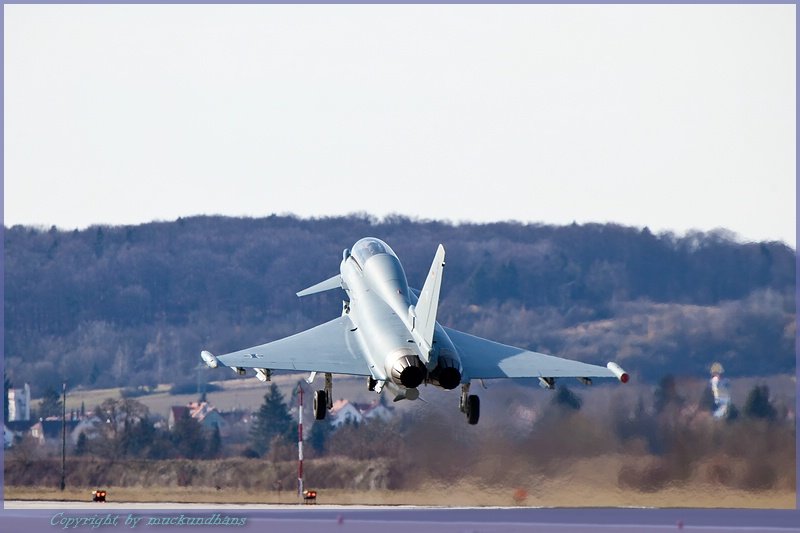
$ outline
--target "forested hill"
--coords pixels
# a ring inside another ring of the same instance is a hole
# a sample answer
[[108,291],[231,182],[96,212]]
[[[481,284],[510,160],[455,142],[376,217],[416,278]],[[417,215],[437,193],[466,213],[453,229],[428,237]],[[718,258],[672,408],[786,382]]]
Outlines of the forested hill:
[[618,361],[638,379],[656,379],[665,374],[706,376],[709,363],[719,359],[731,375],[761,375],[794,371],[794,251],[782,243],[736,243],[723,232],[689,234],[683,237],[609,224],[555,226],[506,223],[457,225],[395,217],[379,221],[368,216],[309,219],[281,216],[252,219],[202,216],[133,226],[94,227],[81,231],[44,230],[18,226],[5,229],[5,369],[14,383],[31,382],[35,397],[46,386],[66,379],[73,386],[134,386],[193,379],[201,348],[221,353],[278,338],[339,315],[343,293],[332,292],[300,299],[293,293],[337,273],[342,251],[363,236],[376,236],[388,242],[402,260],[411,286],[421,286],[438,243],[446,245],[447,259],[439,320],[447,325],[512,344],[592,362]]

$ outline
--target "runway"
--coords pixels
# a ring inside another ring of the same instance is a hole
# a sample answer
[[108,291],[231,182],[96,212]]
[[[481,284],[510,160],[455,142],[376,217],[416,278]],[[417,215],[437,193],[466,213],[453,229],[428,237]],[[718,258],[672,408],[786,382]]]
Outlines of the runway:
[[[641,532],[690,531],[707,533],[740,532],[800,533],[800,514],[796,511],[668,509],[460,508],[448,508],[409,506],[366,506],[223,504],[131,503],[118,502],[102,504],[87,502],[37,501],[6,501],[0,520],[1,530],[23,533],[65,530],[98,531],[111,528],[186,531],[225,529],[297,533],[327,531],[354,533],[426,532],[463,533],[525,532],[548,533],[595,532]],[[105,525],[93,527],[88,520],[106,521]],[[82,518],[84,525],[74,525]],[[230,525],[243,520],[242,525]]]

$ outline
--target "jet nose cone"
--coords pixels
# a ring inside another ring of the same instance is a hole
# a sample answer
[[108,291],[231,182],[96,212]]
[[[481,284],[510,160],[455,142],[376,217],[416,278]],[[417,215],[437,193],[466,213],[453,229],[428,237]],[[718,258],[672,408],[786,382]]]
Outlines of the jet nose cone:
[[423,370],[419,367],[415,366],[408,366],[401,371],[400,378],[401,384],[407,388],[416,388],[421,384],[424,378]]

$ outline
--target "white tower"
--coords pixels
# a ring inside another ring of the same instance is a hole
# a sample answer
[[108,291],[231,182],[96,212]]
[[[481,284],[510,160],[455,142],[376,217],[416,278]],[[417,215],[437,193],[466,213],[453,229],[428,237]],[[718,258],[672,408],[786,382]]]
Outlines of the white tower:
[[30,419],[30,386],[26,383],[22,389],[10,389],[8,393],[9,421],[21,421]]
[[729,386],[728,380],[723,377],[724,369],[720,363],[716,362],[711,367],[711,379],[710,381],[716,407],[713,416],[718,419],[726,416],[731,402]]

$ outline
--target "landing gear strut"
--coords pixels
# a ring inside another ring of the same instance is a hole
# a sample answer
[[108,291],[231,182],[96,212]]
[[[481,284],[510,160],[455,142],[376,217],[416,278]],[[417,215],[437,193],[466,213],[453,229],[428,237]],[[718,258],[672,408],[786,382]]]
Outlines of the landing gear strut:
[[478,395],[470,395],[469,392],[470,384],[468,383],[462,385],[460,404],[460,411],[466,414],[467,420],[470,425],[476,425],[478,422],[480,414],[480,401]]
[[327,410],[331,409],[332,405],[332,373],[325,373],[325,385],[324,389],[315,391],[314,393],[313,406],[315,418],[317,420],[322,420],[326,417]]

